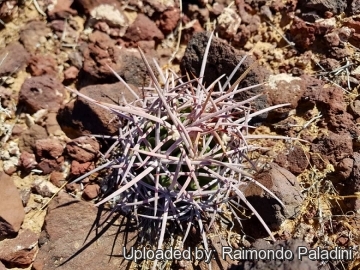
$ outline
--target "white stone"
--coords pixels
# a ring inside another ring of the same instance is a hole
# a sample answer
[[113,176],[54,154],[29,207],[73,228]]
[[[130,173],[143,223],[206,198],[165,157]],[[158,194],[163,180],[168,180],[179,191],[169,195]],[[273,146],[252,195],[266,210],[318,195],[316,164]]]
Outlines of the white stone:
[[93,9],[90,13],[90,15],[94,18],[98,20],[104,20],[116,26],[127,26],[128,22],[127,18],[126,17],[120,10],[113,6],[108,4],[101,4]]
[[271,89],[276,89],[277,87],[277,83],[281,81],[286,81],[284,82],[290,83],[295,80],[301,80],[301,78],[297,77],[292,77],[294,76],[285,73],[281,73],[281,74],[274,75],[270,75],[269,77],[268,84]]

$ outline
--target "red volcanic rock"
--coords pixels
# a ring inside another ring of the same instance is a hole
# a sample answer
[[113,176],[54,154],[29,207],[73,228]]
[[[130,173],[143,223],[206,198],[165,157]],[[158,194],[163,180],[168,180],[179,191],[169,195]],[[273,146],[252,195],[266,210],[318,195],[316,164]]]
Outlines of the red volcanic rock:
[[160,40],[164,39],[164,36],[153,21],[149,19],[146,15],[139,13],[134,22],[129,26],[124,37],[132,41],[136,42],[142,40]]

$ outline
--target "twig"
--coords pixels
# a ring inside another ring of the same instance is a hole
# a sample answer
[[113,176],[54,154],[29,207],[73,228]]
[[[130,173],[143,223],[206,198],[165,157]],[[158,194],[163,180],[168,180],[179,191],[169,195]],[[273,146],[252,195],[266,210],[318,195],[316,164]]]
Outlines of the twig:
[[37,1],[38,0],[33,0],[34,5],[39,14],[40,14],[45,17],[46,17],[46,16],[45,12],[41,9]]

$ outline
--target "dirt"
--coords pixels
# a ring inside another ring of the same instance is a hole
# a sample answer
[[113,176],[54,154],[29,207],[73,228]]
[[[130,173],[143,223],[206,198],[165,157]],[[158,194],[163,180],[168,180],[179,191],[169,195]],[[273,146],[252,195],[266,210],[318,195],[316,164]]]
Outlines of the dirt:
[[[244,73],[248,73],[239,85],[243,87],[266,82],[261,87],[234,97],[237,101],[262,92],[262,97],[252,105],[255,110],[284,103],[290,104],[253,119],[254,134],[285,136],[296,140],[261,139],[254,143],[261,148],[248,156],[258,165],[257,180],[291,205],[291,215],[284,212],[281,206],[256,186],[249,185],[246,195],[263,214],[264,220],[270,224],[277,242],[272,247],[301,245],[331,249],[336,247],[353,248],[355,257],[352,261],[328,261],[306,262],[306,269],[360,269],[359,247],[360,243],[360,183],[358,163],[360,159],[360,112],[359,81],[360,1],[279,0],[267,1],[244,0],[228,1],[181,1],[154,1],[78,0],[56,1],[0,0],[0,138],[1,142],[0,165],[0,187],[7,187],[11,197],[0,196],[0,269],[53,269],[56,265],[63,269],[79,269],[85,253],[88,269],[118,269],[121,263],[118,257],[105,267],[106,258],[112,251],[120,253],[118,244],[127,242],[125,237],[118,243],[108,238],[117,232],[114,228],[104,234],[105,242],[92,235],[94,221],[99,213],[93,205],[97,198],[106,191],[105,184],[101,184],[105,172],[98,172],[74,184],[68,183],[106,161],[103,155],[109,148],[107,138],[117,133],[118,127],[112,114],[67,91],[66,87],[75,89],[97,100],[117,104],[134,100],[134,95],[116,78],[115,73],[126,81],[137,95],[141,96],[149,80],[145,66],[137,49],[141,48],[154,69],[153,58],[157,60],[163,70],[170,68],[184,77],[190,74],[198,75],[210,30],[215,32],[204,80],[207,86],[221,75],[230,73],[244,55],[249,55],[231,83]],[[231,244],[234,248],[260,246],[255,238],[266,238],[259,223],[250,218],[248,230],[217,225],[219,229],[209,241],[217,251],[221,245]],[[248,260],[239,263],[219,258],[211,263],[214,270],[235,267],[242,269],[264,269],[263,263]],[[208,269],[204,262],[173,261],[165,265],[168,269]],[[126,226],[119,236],[136,237],[134,229]],[[285,262],[277,266],[284,269],[297,269],[297,263]],[[133,263],[128,267],[137,269],[149,267],[151,262]],[[10,205],[16,205],[12,218],[7,217]],[[97,134],[98,141],[84,135]],[[88,242],[87,233],[96,239]],[[199,236],[195,230],[193,242]],[[279,180],[289,182],[282,186]],[[21,246],[20,252],[13,246]]]

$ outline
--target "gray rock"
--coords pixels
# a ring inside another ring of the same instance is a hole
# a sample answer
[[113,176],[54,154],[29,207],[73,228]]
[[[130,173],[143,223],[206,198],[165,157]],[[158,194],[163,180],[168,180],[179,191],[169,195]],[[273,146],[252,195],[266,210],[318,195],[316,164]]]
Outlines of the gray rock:
[[[207,59],[207,62],[203,81],[204,85],[208,86],[215,80],[223,74],[230,75],[234,69],[245,55],[236,50],[231,46],[216,37],[213,37]],[[193,36],[188,45],[183,58],[180,64],[182,75],[199,76],[205,50],[209,40],[209,32],[201,32],[193,35]],[[233,84],[251,65],[251,70],[250,71],[241,82],[238,88],[252,86],[266,81],[269,75],[268,71],[257,64],[251,56],[248,56],[236,73],[231,82]],[[263,92],[263,87],[257,87],[240,93],[235,96],[235,99],[240,101],[245,100]],[[255,111],[268,107],[268,104],[265,96],[262,96],[251,103]],[[267,114],[264,114],[253,120],[257,122],[266,118]],[[227,78],[223,78],[220,83],[224,84]]]
[[[267,188],[286,206],[285,210],[282,205],[267,192],[260,187],[253,183],[249,183],[246,187],[243,188],[243,192],[248,200],[261,216],[270,229],[274,230],[278,230],[281,224],[286,218],[290,218],[296,215],[297,211],[303,200],[303,197],[301,193],[301,188],[295,176],[287,170],[274,163],[270,163],[270,169],[256,176],[255,180],[262,184]],[[255,216],[254,219],[258,219]]]

